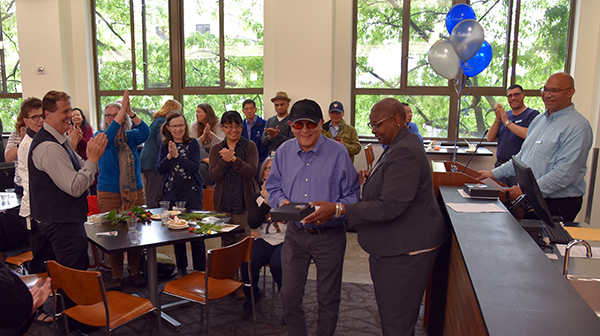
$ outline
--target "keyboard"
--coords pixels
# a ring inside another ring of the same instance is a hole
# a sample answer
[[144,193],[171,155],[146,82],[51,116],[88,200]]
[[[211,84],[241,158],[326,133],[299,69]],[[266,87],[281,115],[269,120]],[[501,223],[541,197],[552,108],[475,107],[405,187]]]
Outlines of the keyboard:
[[563,228],[561,224],[557,223],[557,228],[552,227],[542,222],[542,228],[544,235],[548,237],[552,243],[558,243],[567,244],[573,239],[569,233]]

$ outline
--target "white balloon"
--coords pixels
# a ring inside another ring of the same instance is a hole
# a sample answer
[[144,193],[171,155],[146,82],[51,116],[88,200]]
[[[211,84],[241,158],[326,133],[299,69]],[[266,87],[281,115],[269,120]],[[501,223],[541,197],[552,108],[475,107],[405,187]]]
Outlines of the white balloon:
[[450,41],[457,55],[461,60],[466,61],[473,57],[481,47],[484,40],[484,31],[480,24],[476,21],[471,19],[466,19],[457,24],[453,30],[450,39]]
[[460,60],[456,54],[450,42],[446,40],[440,40],[431,47],[428,54],[428,62],[432,69],[441,76],[450,80],[457,77],[460,69]]

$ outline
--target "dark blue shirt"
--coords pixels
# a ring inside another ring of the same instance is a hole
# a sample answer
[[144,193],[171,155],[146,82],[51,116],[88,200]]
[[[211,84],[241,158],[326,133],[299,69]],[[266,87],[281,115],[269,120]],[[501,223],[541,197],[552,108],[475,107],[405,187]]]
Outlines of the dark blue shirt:
[[[264,132],[266,121],[257,115],[256,115],[254,119],[252,124],[249,123],[247,118],[243,120],[242,132],[241,136],[247,139],[252,141],[256,144],[258,152],[259,158],[259,170],[260,168],[260,163],[262,163],[269,154],[269,146],[261,145],[261,138]],[[250,136],[248,136],[249,131],[250,129]]]
[[[499,128],[497,136],[497,160],[503,162],[510,160],[512,156],[519,152],[524,141],[525,140],[515,134],[502,124]],[[517,116],[513,115],[511,110],[506,112],[509,120],[511,120],[515,125],[528,128],[530,124],[539,113],[538,111],[530,108],[528,108]]]

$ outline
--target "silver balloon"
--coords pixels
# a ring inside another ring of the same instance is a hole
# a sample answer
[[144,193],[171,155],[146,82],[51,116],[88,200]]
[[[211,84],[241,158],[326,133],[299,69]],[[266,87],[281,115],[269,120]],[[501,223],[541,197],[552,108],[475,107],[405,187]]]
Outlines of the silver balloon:
[[466,19],[457,24],[453,30],[450,39],[450,41],[457,55],[461,60],[466,61],[473,57],[481,47],[484,40],[484,31],[480,24],[476,21],[471,19]]
[[460,69],[460,60],[456,54],[450,42],[446,40],[440,40],[431,47],[428,54],[428,62],[432,69],[441,76],[450,80],[457,77]]

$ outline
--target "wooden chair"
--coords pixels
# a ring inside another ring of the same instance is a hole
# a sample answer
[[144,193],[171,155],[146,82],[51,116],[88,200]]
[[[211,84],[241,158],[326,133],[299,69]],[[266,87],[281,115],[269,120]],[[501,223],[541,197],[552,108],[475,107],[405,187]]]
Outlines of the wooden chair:
[[367,170],[371,171],[373,167],[373,163],[375,159],[374,155],[374,151],[372,146],[371,144],[367,144],[364,148],[364,150],[366,158],[367,166]]
[[[62,303],[63,312],[57,315],[57,300],[54,300],[53,311],[54,316],[64,315],[67,335],[70,335],[66,316],[85,324],[98,327],[106,327],[107,335],[110,335],[111,331],[124,324],[150,312],[156,312],[159,334],[162,335],[160,324],[160,316],[149,300],[117,291],[106,292],[100,272],[76,270],[61,265],[55,261],[50,260],[46,262],[48,274],[52,279],[52,293],[55,294],[60,288],[76,305],[68,309],[64,308],[64,299]],[[53,331],[56,336],[56,318],[53,322]]]
[[203,189],[203,209],[201,210],[214,211],[214,205],[213,194],[214,190],[212,187],[205,189]]
[[21,274],[27,276],[28,272],[25,266],[27,262],[32,261],[33,257],[32,251],[26,251],[16,256],[8,257],[6,258],[5,263],[10,264],[17,266],[21,269]]
[[[207,330],[207,335],[210,335],[210,322],[209,301],[216,300],[222,298],[231,294],[246,284],[240,281],[234,280],[243,262],[247,262],[250,275],[250,287],[252,284],[252,277],[250,271],[250,258],[253,239],[250,235],[241,241],[232,245],[220,248],[212,249],[207,252],[207,264],[205,272],[194,272],[175,280],[168,282],[163,289],[163,293],[168,294],[186,300],[205,305]],[[256,327],[255,300],[253,291],[251,291],[251,298],[253,313],[254,333],[256,336]]]

